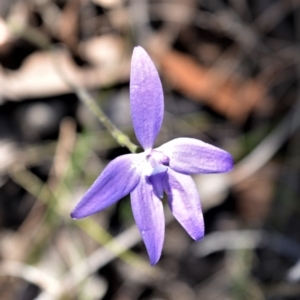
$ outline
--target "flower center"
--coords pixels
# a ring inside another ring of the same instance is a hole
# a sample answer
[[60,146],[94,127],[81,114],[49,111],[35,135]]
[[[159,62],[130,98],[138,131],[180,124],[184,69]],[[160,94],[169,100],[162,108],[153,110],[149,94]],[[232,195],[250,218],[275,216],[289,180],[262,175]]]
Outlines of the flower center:
[[151,167],[151,172],[149,172],[148,178],[153,187],[154,192],[158,197],[162,198],[164,189],[163,186],[163,181],[169,166],[169,158],[162,153],[158,151],[154,150],[151,150],[149,154],[148,156],[147,154],[147,159]]
[[150,154],[147,157],[148,160],[153,168],[154,168],[159,165],[168,166],[169,166],[169,158],[162,153],[158,151],[154,150],[151,150]]

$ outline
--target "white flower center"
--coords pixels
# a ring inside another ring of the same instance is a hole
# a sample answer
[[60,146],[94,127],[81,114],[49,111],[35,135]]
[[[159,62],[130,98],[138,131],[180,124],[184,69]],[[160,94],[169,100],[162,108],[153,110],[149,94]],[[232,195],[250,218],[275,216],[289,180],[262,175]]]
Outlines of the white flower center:
[[154,150],[150,150],[146,155],[147,161],[147,168],[146,175],[148,178],[153,187],[155,193],[158,197],[162,198],[163,196],[163,181],[169,166],[169,158],[162,153],[158,151]]

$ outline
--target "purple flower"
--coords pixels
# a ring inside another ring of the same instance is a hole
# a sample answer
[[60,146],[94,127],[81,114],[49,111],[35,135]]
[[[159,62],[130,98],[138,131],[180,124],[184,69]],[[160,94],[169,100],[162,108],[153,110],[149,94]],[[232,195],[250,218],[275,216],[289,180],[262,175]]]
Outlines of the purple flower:
[[138,154],[129,154],[118,157],[109,163],[102,173],[86,193],[83,198],[71,213],[72,218],[78,219],[86,217],[104,209],[130,193],[132,210],[135,220],[147,249],[151,265],[156,264],[161,256],[164,238],[165,224],[162,200],[164,191],[167,196],[169,206],[174,216],[194,240],[201,240],[204,235],[204,224],[200,201],[196,187],[190,175],[198,173],[218,173],[230,171],[233,167],[233,160],[230,154],[225,151],[196,139],[188,138],[178,138],[168,142],[156,149],[152,149],[155,140],[160,130],[163,118],[164,106],[162,85],[157,71],[152,61],[143,48],[135,47],[133,54],[131,66],[130,89],[130,101],[133,124],[136,136],[145,151]]

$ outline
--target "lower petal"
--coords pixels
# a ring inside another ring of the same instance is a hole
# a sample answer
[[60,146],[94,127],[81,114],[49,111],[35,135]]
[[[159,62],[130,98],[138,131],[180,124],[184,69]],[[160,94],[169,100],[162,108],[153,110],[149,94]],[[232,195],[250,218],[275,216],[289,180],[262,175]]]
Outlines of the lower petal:
[[169,169],[166,175],[164,183],[169,205],[172,212],[174,216],[183,227],[194,240],[199,240],[203,238],[204,234],[204,223],[202,211],[199,196],[195,184],[193,180],[190,175],[181,174]]
[[165,224],[163,206],[161,201],[156,195],[153,191],[152,185],[146,181],[146,177],[142,177],[139,183],[135,189],[131,194],[131,202],[133,214],[136,223],[138,227],[146,247],[150,260],[151,265],[155,265],[160,258],[162,250],[164,238],[165,228]]
[[130,193],[137,185],[140,179],[141,170],[140,161],[141,157],[137,154],[129,154],[118,157],[109,163],[104,170],[89,189],[71,213],[71,217],[75,219],[80,219],[86,217],[99,211],[114,203]]

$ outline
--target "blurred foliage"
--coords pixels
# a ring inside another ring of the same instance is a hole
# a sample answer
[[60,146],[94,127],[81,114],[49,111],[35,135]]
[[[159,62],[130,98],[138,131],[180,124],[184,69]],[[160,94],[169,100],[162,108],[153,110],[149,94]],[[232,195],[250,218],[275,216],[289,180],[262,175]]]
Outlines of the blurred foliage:
[[[233,0],[187,0],[157,1],[135,0],[26,0],[0,1],[0,284],[0,300],[21,299],[167,299],[186,300],[239,299],[300,300],[299,172],[300,168],[299,148],[300,103],[299,82],[300,3],[296,0],[265,0],[261,1]],[[206,238],[198,244],[192,241],[166,209],[166,238],[162,258],[157,266],[150,267],[145,249],[133,220],[128,197],[105,211],[80,221],[71,220],[69,213],[109,161],[120,155],[137,150],[129,109],[129,78],[131,53],[134,45],[142,45],[149,53],[159,69],[165,92],[165,117],[157,145],[180,136],[194,137],[221,147],[232,153],[236,160],[235,170],[229,174],[194,176],[201,197],[206,227]]]

